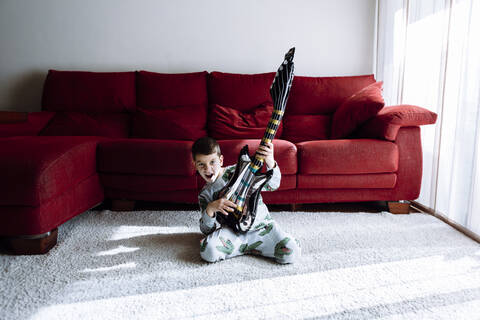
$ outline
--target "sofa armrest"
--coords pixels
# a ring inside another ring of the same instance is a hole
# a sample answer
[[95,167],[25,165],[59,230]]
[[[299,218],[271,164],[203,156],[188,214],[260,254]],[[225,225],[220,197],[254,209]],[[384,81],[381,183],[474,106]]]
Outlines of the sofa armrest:
[[23,122],[27,121],[28,117],[28,113],[26,112],[6,111],[0,111],[0,124],[11,123],[16,123]]
[[26,113],[26,112],[0,111],[0,138],[15,136],[34,136],[38,134],[48,123],[51,119],[55,113],[46,111]]
[[382,139],[392,141],[396,140],[398,132],[401,127],[426,125],[435,123],[437,118],[437,114],[424,108],[412,105],[398,105],[394,106],[384,107],[375,117],[369,120],[358,129],[353,135],[356,138],[371,138]]

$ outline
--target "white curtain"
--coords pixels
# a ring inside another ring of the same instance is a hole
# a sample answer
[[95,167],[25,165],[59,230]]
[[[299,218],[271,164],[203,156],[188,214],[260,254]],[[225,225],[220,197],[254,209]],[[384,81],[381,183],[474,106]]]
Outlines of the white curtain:
[[439,115],[436,125],[422,127],[423,166],[422,188],[418,202],[433,209],[478,235],[480,234],[480,129],[480,75],[480,0],[378,0],[377,7],[378,12],[376,78],[384,81],[384,94],[387,105],[404,104],[413,104],[425,107]]

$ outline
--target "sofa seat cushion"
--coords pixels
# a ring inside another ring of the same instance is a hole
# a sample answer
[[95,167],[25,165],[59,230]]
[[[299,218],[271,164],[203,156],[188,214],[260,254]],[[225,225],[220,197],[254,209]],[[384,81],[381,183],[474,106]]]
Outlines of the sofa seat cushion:
[[[274,148],[274,157],[281,170],[282,175],[297,174],[297,147],[292,143],[285,140],[276,139],[273,140]],[[259,139],[238,139],[236,140],[222,140],[218,141],[221,151],[224,156],[224,166],[231,165],[237,163],[240,151],[245,145],[249,146],[250,155],[253,155],[255,151],[258,147],[261,140]],[[265,164],[262,170],[265,170],[266,166]]]
[[374,173],[372,174],[340,174],[318,175],[304,175],[302,174],[298,175],[298,189],[344,189],[385,188],[392,188],[396,185],[397,175],[394,173]]
[[397,145],[391,142],[372,139],[353,139],[349,140],[328,140],[301,142],[297,144],[299,156],[299,174],[353,174],[376,173],[383,173],[396,172],[398,168],[398,164],[399,154]]
[[99,144],[98,151],[98,172],[107,173],[137,174],[142,175],[168,175],[193,176],[195,172],[191,154],[192,141],[168,140],[142,139],[113,139],[109,141],[104,141]]
[[102,185],[106,188],[118,190],[128,191],[136,193],[158,193],[167,191],[182,190],[196,189],[196,179],[195,175],[190,176],[180,175],[182,176],[168,175],[150,175],[128,174],[120,174],[100,173],[100,178]]
[[97,72],[75,71],[65,71],[49,70],[44,86],[42,101],[42,109],[49,111],[71,111],[97,113],[109,113],[133,111],[136,105],[135,72]]
[[37,137],[16,137],[0,139],[0,178],[0,205],[12,205],[37,206],[53,198],[62,194],[91,176],[96,174],[96,147],[100,138],[90,137]]
[[168,190],[160,192],[146,192],[130,191],[106,187],[105,188],[105,197],[112,199],[127,199],[149,201],[161,202],[168,203],[175,203],[179,204],[186,203],[198,204],[198,192],[196,189],[180,190]]
[[[295,174],[284,174],[282,173],[281,181],[280,185],[278,189],[273,192],[275,192],[278,190],[291,190],[296,188],[297,186],[297,175]],[[205,181],[198,173],[197,176],[197,186],[199,192],[205,185]],[[262,195],[266,193],[272,193],[269,191],[263,191]]]

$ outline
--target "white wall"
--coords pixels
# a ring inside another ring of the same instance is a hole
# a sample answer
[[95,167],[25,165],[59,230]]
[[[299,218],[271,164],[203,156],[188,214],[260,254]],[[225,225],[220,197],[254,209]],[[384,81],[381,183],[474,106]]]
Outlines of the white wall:
[[40,111],[40,100],[44,77],[48,69],[103,71],[114,71],[145,70],[163,72],[221,71],[243,73],[254,73],[275,71],[282,60],[285,52],[292,46],[296,47],[295,63],[296,75],[322,76],[372,74],[375,10],[375,0],[198,0],[30,0],[0,0],[0,110]]

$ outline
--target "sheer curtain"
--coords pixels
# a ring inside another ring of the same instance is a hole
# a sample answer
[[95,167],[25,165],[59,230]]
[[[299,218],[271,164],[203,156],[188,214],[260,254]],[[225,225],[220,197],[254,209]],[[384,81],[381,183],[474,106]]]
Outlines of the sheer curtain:
[[384,82],[384,94],[387,105],[402,104],[413,104],[428,108],[440,115],[435,126],[422,126],[423,168],[422,188],[418,202],[433,209],[478,235],[480,234],[480,134],[479,129],[480,119],[480,0],[377,0],[378,15],[376,77]]

